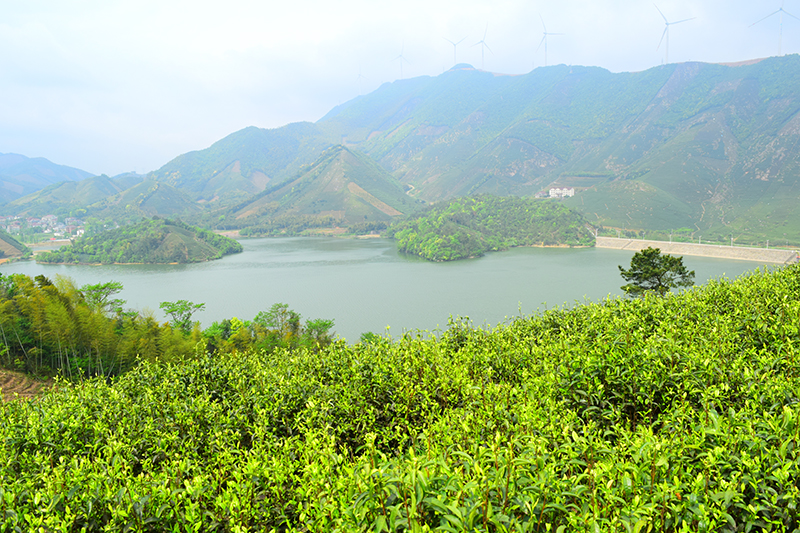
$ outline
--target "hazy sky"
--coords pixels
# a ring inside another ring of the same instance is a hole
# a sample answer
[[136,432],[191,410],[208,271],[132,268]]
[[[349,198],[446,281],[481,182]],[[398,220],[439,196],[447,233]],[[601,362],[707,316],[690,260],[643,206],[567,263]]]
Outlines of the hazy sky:
[[[250,125],[271,128],[297,121],[316,121],[334,106],[399,78],[403,53],[402,77],[434,76],[453,66],[453,46],[444,39],[463,42],[457,48],[458,61],[481,67],[481,46],[474,45],[486,35],[485,70],[507,74],[523,74],[545,63],[540,16],[554,35],[549,38],[547,64],[597,65],[615,72],[644,70],[664,62],[664,43],[657,49],[666,24],[652,2],[644,0],[490,0],[360,0],[226,1],[180,0],[8,0],[0,3],[0,151],[45,158],[95,173],[148,172],[183,152],[205,148],[223,136]],[[670,21],[696,18],[670,27],[669,61],[732,62],[778,54],[779,15],[748,27],[781,7],[780,0],[658,0],[658,7]],[[800,20],[784,15],[782,53],[800,53]],[[784,10],[800,18],[800,0],[785,0]]]

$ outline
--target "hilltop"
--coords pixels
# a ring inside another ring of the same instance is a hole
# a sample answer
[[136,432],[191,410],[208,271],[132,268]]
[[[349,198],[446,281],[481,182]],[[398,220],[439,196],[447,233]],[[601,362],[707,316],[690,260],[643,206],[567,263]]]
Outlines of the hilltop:
[[407,195],[403,187],[389,173],[363,154],[339,145],[326,149],[313,164],[304,168],[294,177],[267,189],[248,200],[230,209],[225,221],[225,228],[245,227],[249,229],[244,234],[292,232],[302,229],[337,226],[358,228],[365,227],[385,228],[391,221],[413,210],[417,203]]
[[189,263],[217,259],[229,254],[242,252],[241,245],[231,239],[175,221],[158,219],[152,219],[110,230],[91,236],[82,237],[56,251],[42,253],[36,256],[37,262],[50,263],[99,263],[103,264],[126,263]]

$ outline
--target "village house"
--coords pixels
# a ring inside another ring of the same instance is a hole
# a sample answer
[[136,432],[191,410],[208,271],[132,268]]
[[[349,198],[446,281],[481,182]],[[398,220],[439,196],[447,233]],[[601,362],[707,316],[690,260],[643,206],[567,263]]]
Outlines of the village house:
[[559,188],[559,187],[549,188],[549,196],[552,198],[559,198],[570,197],[574,196],[574,188],[570,187]]

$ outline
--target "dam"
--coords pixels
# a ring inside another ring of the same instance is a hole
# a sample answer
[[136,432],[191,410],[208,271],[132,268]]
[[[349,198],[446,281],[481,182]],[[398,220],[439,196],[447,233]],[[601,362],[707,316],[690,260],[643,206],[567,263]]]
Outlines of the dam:
[[611,237],[603,237],[597,236],[595,247],[611,249],[626,250],[637,252],[649,247],[658,248],[664,253],[675,255],[697,256],[772,263],[781,264],[790,264],[798,262],[798,252],[794,250],[761,248],[679,242],[673,242],[638,239],[631,239]]

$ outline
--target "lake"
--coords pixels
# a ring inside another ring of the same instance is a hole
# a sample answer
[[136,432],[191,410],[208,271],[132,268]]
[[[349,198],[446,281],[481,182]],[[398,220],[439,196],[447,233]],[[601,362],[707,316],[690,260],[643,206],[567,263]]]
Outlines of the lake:
[[[628,268],[633,252],[591,248],[517,248],[474,259],[438,264],[399,254],[393,241],[382,239],[359,239],[294,237],[241,240],[245,252],[216,261],[185,265],[114,265],[110,266],[50,265],[22,262],[0,265],[0,274],[21,273],[33,277],[41,273],[48,277],[70,276],[78,286],[115,280],[125,285],[120,297],[128,301],[125,307],[153,310],[157,317],[165,319],[158,307],[160,302],[183,299],[207,305],[204,311],[194,315],[205,327],[216,321],[235,316],[247,321],[276,302],[286,303],[305,318],[334,318],[336,333],[354,343],[363,332],[398,335],[407,330],[433,330],[445,328],[450,316],[469,317],[475,325],[495,325],[513,316],[526,315],[555,306],[622,295],[618,264]],[[763,266],[759,263],[685,256],[683,264],[696,272],[696,283],[723,276],[731,278]]]

